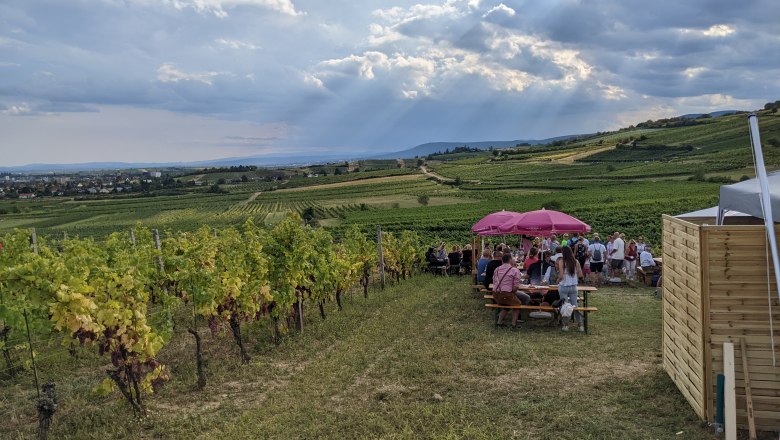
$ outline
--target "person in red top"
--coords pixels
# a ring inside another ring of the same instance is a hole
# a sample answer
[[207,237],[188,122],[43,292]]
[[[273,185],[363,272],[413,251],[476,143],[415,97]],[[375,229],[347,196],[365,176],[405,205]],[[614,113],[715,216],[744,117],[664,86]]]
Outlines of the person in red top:
[[[495,269],[493,276],[493,290],[494,301],[501,305],[527,305],[530,301],[530,296],[524,292],[518,291],[522,278],[520,271],[515,267],[515,263],[510,253],[505,253],[502,258],[502,265]],[[512,309],[512,329],[516,330],[520,311],[519,309]],[[502,326],[506,314],[508,309],[501,309],[496,326]]]
[[636,267],[638,256],[638,251],[637,244],[635,240],[630,240],[627,249],[625,253],[625,261],[624,263],[626,271],[627,278],[634,281],[636,273]]
[[538,255],[539,251],[537,247],[532,247],[529,252],[527,257],[525,258],[523,267],[527,270],[531,265],[539,261],[539,259]]

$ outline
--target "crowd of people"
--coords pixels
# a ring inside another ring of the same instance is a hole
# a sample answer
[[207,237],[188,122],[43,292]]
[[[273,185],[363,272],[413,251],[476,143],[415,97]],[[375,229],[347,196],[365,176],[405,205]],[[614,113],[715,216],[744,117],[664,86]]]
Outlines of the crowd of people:
[[[487,285],[486,280],[491,280],[492,271],[501,261],[503,254],[510,254],[518,267],[523,270],[525,278],[532,284],[543,284],[553,282],[559,277],[555,262],[562,254],[563,247],[570,247],[583,273],[579,281],[597,284],[609,280],[616,282],[637,279],[637,266],[647,273],[656,273],[656,263],[654,259],[652,246],[640,236],[635,239],[629,239],[622,233],[616,232],[603,239],[597,232],[590,237],[578,233],[542,238],[532,238],[521,236],[517,244],[486,244],[480,257],[477,262],[477,282]],[[471,273],[473,251],[470,245],[460,246],[456,244],[448,248],[442,241],[438,246],[429,248],[425,258],[429,267],[450,275]]]
[[[603,239],[597,232],[589,238],[580,234],[566,234],[544,238],[521,237],[517,244],[486,244],[476,265],[477,282],[492,290],[496,303],[506,305],[525,305],[532,304],[562,307],[568,303],[572,309],[577,307],[577,286],[581,283],[599,284],[605,281],[617,282],[636,279],[638,266],[646,274],[651,275],[657,273],[657,265],[652,253],[652,247],[640,236],[635,239],[629,239],[622,233],[616,232]],[[429,267],[450,274],[471,274],[473,250],[469,244],[461,248],[455,244],[448,253],[444,242],[436,248],[430,247],[426,256]],[[549,291],[545,294],[530,294],[523,290],[523,285],[543,285],[558,284],[558,291]],[[569,316],[573,317],[579,326],[580,331],[584,331],[582,316],[575,309],[571,314],[563,313],[563,331],[568,331]],[[520,309],[512,309],[511,327],[516,330]],[[502,325],[508,310],[503,308],[498,317],[497,325]],[[661,281],[659,274],[658,287]]]
[[526,279],[532,284],[554,283],[559,277],[559,272],[556,268],[556,261],[563,255],[563,248],[568,247],[572,252],[582,272],[579,281],[597,284],[609,280],[616,282],[627,280],[637,280],[637,267],[641,267],[645,273],[656,273],[656,263],[654,259],[652,246],[640,236],[635,239],[627,239],[624,233],[615,232],[604,239],[597,233],[589,238],[580,234],[564,234],[560,237],[539,238],[531,239],[522,237],[518,245],[509,245],[502,243],[497,245],[487,244],[477,265],[477,281],[488,286],[492,281],[490,274],[490,261],[500,257],[495,254],[509,253],[519,268],[524,270]]

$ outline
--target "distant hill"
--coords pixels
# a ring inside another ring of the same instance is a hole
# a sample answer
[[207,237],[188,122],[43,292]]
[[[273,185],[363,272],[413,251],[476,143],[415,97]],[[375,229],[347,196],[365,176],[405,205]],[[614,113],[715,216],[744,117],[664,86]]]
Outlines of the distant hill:
[[542,145],[561,140],[565,140],[588,135],[566,135],[545,139],[498,141],[456,142],[434,142],[421,144],[412,148],[395,152],[370,157],[370,159],[396,159],[420,157],[424,157],[435,153],[466,146],[479,149],[486,150],[492,147],[498,149],[515,147],[520,144],[537,145]]
[[48,172],[53,171],[66,172],[93,170],[107,170],[145,168],[183,168],[245,166],[252,165],[265,167],[305,165],[350,159],[346,153],[335,155],[309,155],[279,154],[260,156],[239,157],[187,162],[145,162],[141,163],[121,162],[98,162],[63,164],[54,164],[40,163],[17,166],[0,166],[0,172]]
[[737,110],[725,110],[723,111],[719,111],[703,114],[705,113],[687,114],[680,116],[681,118],[694,119],[699,118],[706,115],[710,117],[717,117],[735,114],[741,111]]

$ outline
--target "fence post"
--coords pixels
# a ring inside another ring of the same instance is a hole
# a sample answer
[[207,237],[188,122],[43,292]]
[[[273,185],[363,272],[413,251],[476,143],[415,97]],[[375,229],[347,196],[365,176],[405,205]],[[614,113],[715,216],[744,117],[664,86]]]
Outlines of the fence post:
[[378,240],[378,254],[380,274],[381,288],[384,289],[385,287],[385,274],[383,253],[382,242],[382,236],[381,225],[379,225],[377,234]]
[[133,229],[131,227],[130,232],[130,237],[133,248],[134,247],[136,246],[136,239],[135,234]]

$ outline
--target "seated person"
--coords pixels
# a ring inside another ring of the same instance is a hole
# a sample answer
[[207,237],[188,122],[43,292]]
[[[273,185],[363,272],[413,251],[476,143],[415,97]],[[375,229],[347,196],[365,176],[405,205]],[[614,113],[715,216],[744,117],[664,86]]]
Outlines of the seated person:
[[640,261],[640,265],[643,271],[648,272],[655,272],[657,269],[656,264],[653,258],[652,252],[652,247],[648,245],[645,245],[645,249],[641,252],[639,260]]
[[524,261],[524,266],[522,266],[526,269],[538,261],[539,261],[539,253],[538,248],[534,247],[532,247],[528,253]]
[[493,259],[487,264],[486,269],[484,283],[485,288],[490,289],[490,285],[493,284],[494,278],[494,272],[498,267],[502,265],[502,261],[503,253],[500,251],[494,251],[493,255]]
[[446,268],[447,264],[446,260],[438,258],[437,254],[432,246],[428,251],[425,256],[427,262],[430,268],[435,269],[441,269]]
[[464,248],[462,252],[461,266],[464,270],[464,273],[468,274],[471,273],[472,263],[472,258],[473,252],[470,245],[467,244]]
[[484,283],[485,279],[487,266],[490,261],[492,256],[492,252],[489,248],[485,248],[483,252],[482,257],[478,260],[477,267],[477,282],[481,284]]
[[542,252],[542,260],[533,263],[527,267],[526,279],[530,281],[530,284],[535,285],[548,284],[554,263],[551,260],[549,252]]
[[[510,253],[507,253],[502,256],[500,267],[496,268],[493,275],[494,281],[494,301],[500,305],[527,305],[530,301],[530,296],[527,294],[518,290],[521,283],[522,276],[519,270],[515,267],[515,263]],[[512,329],[516,329],[518,318],[520,314],[520,309],[512,309]],[[503,325],[503,321],[508,309],[501,309],[496,325]]]
[[456,273],[456,271],[459,271],[461,263],[461,255],[459,247],[460,246],[454,245],[451,252],[448,255],[449,267],[451,273]]

